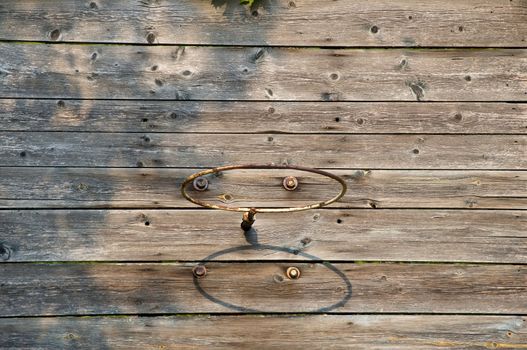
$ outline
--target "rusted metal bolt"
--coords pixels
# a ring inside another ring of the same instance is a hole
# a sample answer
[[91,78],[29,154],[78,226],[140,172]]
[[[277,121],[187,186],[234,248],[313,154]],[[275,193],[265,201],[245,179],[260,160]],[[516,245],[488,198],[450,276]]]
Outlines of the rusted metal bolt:
[[209,184],[207,179],[202,177],[199,177],[193,180],[193,186],[195,190],[199,191],[203,191],[207,190]]
[[286,276],[290,279],[296,279],[300,278],[301,272],[300,274],[300,270],[296,267],[288,267],[286,271]]
[[202,278],[206,276],[207,272],[207,270],[205,266],[203,265],[196,265],[193,269],[192,271],[194,276],[197,278]]
[[295,190],[298,186],[298,181],[296,177],[292,176],[288,176],[283,179],[283,186],[286,190],[291,191]]

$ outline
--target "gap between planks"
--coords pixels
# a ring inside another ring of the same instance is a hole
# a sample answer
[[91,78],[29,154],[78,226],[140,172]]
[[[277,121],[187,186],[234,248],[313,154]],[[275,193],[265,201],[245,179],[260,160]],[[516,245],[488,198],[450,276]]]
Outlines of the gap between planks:
[[40,40],[22,40],[0,39],[0,43],[13,44],[20,44],[35,45],[39,44],[46,45],[77,45],[82,46],[86,45],[97,46],[119,46],[156,47],[171,47],[184,46],[222,48],[226,47],[253,48],[281,48],[304,49],[337,50],[355,49],[358,50],[391,50],[404,49],[409,51],[414,50],[459,50],[463,49],[468,50],[491,50],[500,49],[519,50],[527,48],[527,44],[524,46],[475,46],[451,45],[435,46],[417,46],[395,45],[390,46],[386,45],[370,46],[349,45],[349,46],[330,45],[320,46],[296,44],[280,45],[275,45],[266,43],[252,44],[216,44],[212,43],[208,44],[192,43],[188,42],[160,43],[151,43],[118,42],[86,41],[62,41]]

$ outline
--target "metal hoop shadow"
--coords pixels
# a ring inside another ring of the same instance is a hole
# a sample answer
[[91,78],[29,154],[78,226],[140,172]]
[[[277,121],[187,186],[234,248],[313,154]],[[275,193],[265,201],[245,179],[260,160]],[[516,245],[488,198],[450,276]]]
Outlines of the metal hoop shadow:
[[[216,261],[217,257],[241,251],[256,250],[269,250],[277,252],[282,252],[301,256],[310,260],[304,261],[298,261],[302,263],[311,262],[315,262],[322,265],[337,275],[345,286],[346,290],[341,299],[330,305],[322,306],[312,310],[304,310],[301,312],[329,312],[345,305],[352,298],[352,285],[346,274],[334,265],[324,261],[319,257],[300,251],[295,251],[290,248],[276,246],[264,244],[240,246],[225,249],[211,254],[200,261],[200,265],[204,266],[207,262]],[[208,292],[202,285],[199,278],[194,275],[193,280],[194,285],[201,295],[210,301],[235,311],[247,313],[255,313],[266,312],[266,310],[259,310],[255,308],[249,307],[228,302],[217,297]]]

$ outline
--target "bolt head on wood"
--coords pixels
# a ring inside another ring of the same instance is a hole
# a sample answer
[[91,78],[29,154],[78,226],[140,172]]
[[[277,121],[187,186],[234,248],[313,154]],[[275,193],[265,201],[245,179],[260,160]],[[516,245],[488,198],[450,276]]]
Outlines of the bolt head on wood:
[[296,177],[292,176],[288,176],[283,179],[283,186],[286,190],[291,191],[295,190],[298,186],[298,181]]
[[286,276],[290,279],[296,279],[300,278],[301,272],[300,274],[300,270],[296,267],[288,267],[286,271]]
[[206,276],[207,272],[207,270],[205,266],[203,265],[198,265],[194,267],[192,271],[194,276],[197,278],[202,278]]
[[193,186],[195,190],[199,191],[203,191],[207,190],[209,184],[207,179],[202,177],[200,177],[193,180]]

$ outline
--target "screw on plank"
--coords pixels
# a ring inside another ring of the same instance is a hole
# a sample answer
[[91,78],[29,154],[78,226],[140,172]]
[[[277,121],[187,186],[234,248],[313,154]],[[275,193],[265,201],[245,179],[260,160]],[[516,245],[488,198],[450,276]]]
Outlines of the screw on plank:
[[286,276],[290,279],[296,279],[300,278],[301,272],[300,274],[300,270],[296,267],[288,267],[286,271]]
[[298,181],[296,177],[292,176],[288,176],[283,179],[283,186],[286,190],[290,191],[294,191],[298,186]]
[[192,271],[194,276],[197,278],[202,278],[206,276],[207,272],[207,270],[205,266],[203,265],[198,265],[194,267]]
[[197,177],[199,178],[194,179],[193,184],[194,189],[198,191],[203,191],[207,190],[208,186],[209,183],[207,179],[202,177]]

